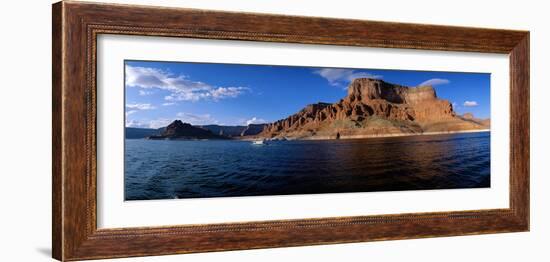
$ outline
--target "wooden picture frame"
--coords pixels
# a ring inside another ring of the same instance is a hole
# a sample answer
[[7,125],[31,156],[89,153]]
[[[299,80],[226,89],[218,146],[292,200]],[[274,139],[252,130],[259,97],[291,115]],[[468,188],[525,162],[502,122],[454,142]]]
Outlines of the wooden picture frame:
[[[53,206],[52,237],[53,257],[62,261],[216,251],[401,239],[529,231],[529,31],[522,31],[335,19],[211,11],[188,9],[89,3],[65,1],[53,4],[53,39],[52,54],[53,71],[52,90]],[[112,229],[98,229],[96,213],[96,42],[98,34],[109,34],[178,37],[353,46],[475,52],[509,54],[510,61],[510,207],[505,209],[324,218],[255,222]]]

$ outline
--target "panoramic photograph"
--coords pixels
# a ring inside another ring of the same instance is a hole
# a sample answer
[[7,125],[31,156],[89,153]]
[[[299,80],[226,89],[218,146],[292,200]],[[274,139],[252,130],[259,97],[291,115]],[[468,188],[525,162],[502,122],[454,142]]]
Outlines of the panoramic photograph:
[[490,73],[480,73],[288,66],[126,60],[124,64],[125,121],[124,170],[125,200],[139,200],[229,197],[420,190],[490,188]]

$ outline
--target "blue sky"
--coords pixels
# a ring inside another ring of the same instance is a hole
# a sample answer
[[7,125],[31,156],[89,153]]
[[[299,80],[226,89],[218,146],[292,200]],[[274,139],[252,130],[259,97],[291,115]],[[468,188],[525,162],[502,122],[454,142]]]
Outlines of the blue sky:
[[387,82],[410,86],[429,84],[433,85],[439,98],[449,100],[458,114],[469,112],[480,118],[490,118],[490,74],[392,70],[327,68],[251,65],[171,62],[125,61],[125,98],[126,126],[131,127],[157,128],[165,126],[176,119],[196,125],[214,124],[227,125],[244,125],[252,123],[262,123],[276,121],[295,113],[308,104],[319,102],[336,102],[347,94],[347,86],[353,78],[364,77],[378,78]]

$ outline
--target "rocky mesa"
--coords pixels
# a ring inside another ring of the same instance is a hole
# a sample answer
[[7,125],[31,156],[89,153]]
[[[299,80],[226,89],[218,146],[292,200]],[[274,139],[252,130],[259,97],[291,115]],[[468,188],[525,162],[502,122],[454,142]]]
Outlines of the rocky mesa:
[[470,115],[460,116],[456,114],[450,102],[437,97],[435,89],[431,86],[408,87],[390,83],[377,79],[359,78],[352,81],[348,87],[347,96],[335,103],[322,103],[310,104],[295,114],[267,125],[258,136],[266,138],[322,139],[339,138],[347,138],[395,135],[418,134],[433,132],[450,132],[488,129],[490,121],[477,119]]

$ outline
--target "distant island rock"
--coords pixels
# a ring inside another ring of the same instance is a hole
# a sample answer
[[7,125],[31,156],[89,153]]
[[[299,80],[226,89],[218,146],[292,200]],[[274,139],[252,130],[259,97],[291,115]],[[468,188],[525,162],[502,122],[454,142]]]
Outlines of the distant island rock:
[[193,126],[188,123],[184,123],[180,120],[175,120],[165,128],[160,135],[155,135],[147,137],[149,139],[228,139],[227,137],[215,134],[208,130],[203,128]]
[[310,104],[295,114],[267,125],[257,137],[270,138],[292,138],[297,139],[320,138],[363,137],[408,134],[418,134],[436,132],[454,132],[489,129],[490,120],[483,120],[475,119],[473,115],[457,116],[450,101],[437,98],[436,92],[432,86],[408,87],[390,83],[377,79],[359,78],[352,81],[348,88],[347,96],[335,103],[322,103]]
[[[245,126],[205,125],[192,126],[192,127],[209,131],[213,134],[207,134],[203,132],[197,132],[201,134],[201,137],[186,136],[182,136],[191,139],[206,139],[205,135],[209,136],[216,135],[214,138],[218,138],[217,136],[220,136],[224,138],[240,138],[244,136],[255,136],[262,132],[264,128],[267,124],[250,124]],[[168,127],[163,127],[155,129],[151,128],[147,128],[125,127],[125,139],[142,139],[146,138],[153,139],[169,139],[172,137],[165,137],[163,133]],[[174,126],[179,124],[174,124],[175,121],[170,125]],[[175,120],[185,124],[180,120]]]

